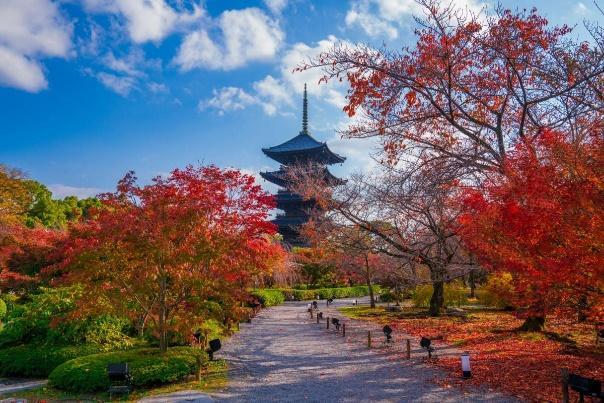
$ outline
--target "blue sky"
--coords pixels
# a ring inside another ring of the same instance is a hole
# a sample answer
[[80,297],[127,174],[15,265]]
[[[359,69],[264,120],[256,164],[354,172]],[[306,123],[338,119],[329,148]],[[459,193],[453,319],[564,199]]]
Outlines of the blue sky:
[[[300,129],[301,95],[304,82],[309,82],[310,128],[316,139],[327,141],[335,151],[349,158],[344,165],[333,169],[339,176],[371,166],[370,143],[338,139],[336,129],[347,124],[342,109],[346,87],[342,85],[318,86],[319,71],[291,74],[291,69],[300,61],[330,47],[335,41],[362,42],[400,47],[413,42],[411,14],[415,11],[414,0],[269,0],[247,1],[205,0],[0,0],[0,162],[25,170],[29,176],[48,185],[58,197],[73,194],[84,196],[111,189],[127,170],[135,170],[143,181],[193,162],[241,168],[255,173],[279,165],[262,155],[261,147],[276,145],[297,134]],[[503,7],[536,7],[555,24],[578,25],[575,35],[585,36],[582,21],[601,17],[590,0],[501,0]],[[453,0],[461,6],[476,9],[495,3],[485,0]]]

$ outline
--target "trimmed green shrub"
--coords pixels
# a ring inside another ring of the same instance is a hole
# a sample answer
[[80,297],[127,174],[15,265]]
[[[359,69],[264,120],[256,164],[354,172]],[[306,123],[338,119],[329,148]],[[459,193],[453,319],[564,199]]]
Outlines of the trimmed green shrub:
[[[457,282],[453,282],[444,284],[444,302],[445,306],[458,306],[467,303],[467,289]],[[411,296],[415,306],[418,307],[428,307],[433,291],[432,285],[428,284],[418,286],[414,289]]]
[[277,305],[282,304],[285,300],[285,296],[283,292],[277,289],[256,289],[251,292],[251,295],[254,296],[263,307],[268,307]]
[[146,387],[175,382],[183,379],[196,370],[196,357],[201,356],[204,360],[208,357],[202,350],[189,347],[175,347],[168,350],[165,354],[161,354],[158,349],[141,349],[122,352],[104,353],[91,355],[70,360],[57,367],[49,376],[49,384],[54,387],[63,390],[77,393],[103,391],[108,389],[109,385],[106,369],[109,363],[120,362],[128,362],[133,386],[138,387]]
[[27,377],[47,377],[58,365],[75,358],[97,353],[99,352],[98,346],[87,345],[73,346],[61,346],[23,345],[0,350],[0,377],[4,376]]
[[506,272],[498,274],[491,274],[488,279],[486,284],[478,289],[476,292],[477,297],[481,304],[499,308],[506,308],[513,307],[513,299],[515,291],[513,283],[513,278],[511,274]]
[[[361,297],[369,295],[368,286],[355,286],[351,287],[322,288],[304,290],[296,289],[275,289],[283,294],[285,300],[294,300],[298,301],[309,300],[314,300],[318,294],[320,299],[324,299],[335,298],[333,299],[346,298]],[[377,295],[380,290],[379,285],[373,285],[374,295]]]
[[380,302],[394,302],[396,301],[396,297],[394,293],[395,292],[387,291],[380,294],[379,298]]

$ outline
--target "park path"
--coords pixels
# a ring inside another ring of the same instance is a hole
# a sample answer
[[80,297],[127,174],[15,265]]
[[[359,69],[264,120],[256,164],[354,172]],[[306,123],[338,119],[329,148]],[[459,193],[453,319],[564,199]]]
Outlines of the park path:
[[[288,302],[283,305],[263,310],[254,318],[251,324],[243,324],[240,331],[227,341],[217,356],[229,360],[229,386],[223,391],[211,395],[217,401],[254,402],[281,401],[288,402],[306,401],[311,402],[417,402],[511,402],[516,401],[496,393],[485,391],[463,391],[438,386],[433,380],[444,376],[440,372],[421,363],[419,357],[410,361],[403,360],[389,348],[380,348],[382,337],[375,341],[376,348],[367,349],[365,323],[347,320],[347,337],[325,330],[325,320],[320,325],[310,319],[306,310],[306,302]],[[351,300],[339,300],[327,311],[324,306],[325,302],[321,302],[323,310],[333,316],[336,306],[351,305]]]

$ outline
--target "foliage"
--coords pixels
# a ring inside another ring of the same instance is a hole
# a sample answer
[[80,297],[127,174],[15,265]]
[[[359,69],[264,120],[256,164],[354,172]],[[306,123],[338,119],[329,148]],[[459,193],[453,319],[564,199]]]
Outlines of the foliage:
[[[0,324],[6,315],[8,310],[6,302],[2,299],[0,299]],[[1,331],[1,326],[0,329]]]
[[424,161],[449,166],[452,173],[461,174],[498,169],[503,166],[508,145],[529,137],[535,129],[554,126],[581,132],[600,123],[602,114],[601,101],[604,53],[602,49],[604,38],[599,27],[592,27],[593,43],[575,41],[570,36],[571,28],[550,26],[546,18],[538,14],[536,9],[514,11],[499,7],[491,18],[484,18],[440,0],[418,0],[424,18],[418,21],[416,45],[398,51],[364,45],[350,46],[336,46],[299,66],[299,72],[313,67],[324,71],[323,82],[348,80],[350,88],[344,109],[351,117],[359,111],[362,116],[343,133],[349,137],[379,136],[385,152],[393,161],[408,155],[425,157]]
[[65,362],[75,358],[97,353],[99,352],[99,347],[94,345],[60,346],[29,344],[1,349],[0,350],[0,377],[47,377],[56,367]]
[[42,288],[40,294],[30,295],[31,300],[23,305],[17,305],[10,311],[4,327],[0,332],[0,347],[14,346],[26,343],[44,343],[56,345],[66,345],[87,344],[96,345],[98,350],[122,349],[132,345],[132,341],[126,334],[130,325],[126,319],[108,315],[96,315],[84,318],[77,318],[71,317],[77,301],[81,294],[81,290],[78,286],[67,288]]
[[572,141],[569,135],[543,129],[534,140],[519,143],[506,160],[504,176],[486,182],[483,191],[468,191],[464,201],[468,211],[460,218],[461,230],[467,243],[485,266],[492,271],[507,271],[513,275],[517,306],[528,308],[523,312],[528,316],[543,316],[553,311],[564,311],[571,315],[589,315],[596,321],[604,319],[604,244],[604,143],[599,132],[580,141]]
[[[452,282],[444,284],[444,302],[445,306],[459,306],[467,303],[467,289],[457,282]],[[433,293],[432,285],[427,284],[418,286],[411,292],[412,299],[416,307],[429,307],[430,303],[430,299]]]
[[500,308],[513,307],[514,291],[513,276],[509,273],[503,272],[501,273],[492,273],[488,278],[487,283],[477,290],[477,295],[480,303],[489,306]]
[[294,260],[300,265],[300,273],[303,279],[305,279],[307,283],[305,288],[310,288],[321,287],[334,282],[336,268],[330,258],[329,251],[323,248],[314,247],[312,248],[295,248],[293,251]]
[[[345,287],[323,288],[302,290],[296,289],[278,289],[284,296],[285,300],[294,300],[298,301],[309,300],[314,300],[318,294],[320,299],[324,299],[335,298],[333,299],[344,298],[361,297],[369,295],[369,291],[367,286],[355,286],[351,287]],[[374,292],[379,292],[380,287],[374,284]]]
[[66,248],[69,257],[57,268],[66,271],[64,281],[84,284],[84,297],[79,302],[80,313],[95,311],[127,312],[141,333],[147,321],[152,321],[162,352],[167,349],[169,331],[188,338],[195,324],[212,317],[222,320],[239,316],[240,302],[247,297],[246,288],[253,276],[267,271],[282,257],[282,248],[269,237],[276,229],[267,219],[269,211],[274,205],[273,197],[264,192],[252,176],[230,169],[222,170],[214,166],[198,167],[189,166],[184,169],[176,169],[167,177],[156,177],[148,186],[139,186],[133,172],[129,173],[120,181],[116,192],[99,196],[105,208],[100,211],[96,220],[73,226]]
[[0,163],[0,246],[2,243],[2,239],[5,235],[6,230],[5,226],[14,224],[22,221],[24,215],[31,201],[27,188],[22,180],[23,174],[18,170],[9,168]]
[[201,357],[206,361],[207,357],[203,350],[189,347],[173,347],[163,354],[157,349],[141,349],[128,351],[96,354],[78,358],[66,362],[56,368],[49,376],[49,384],[59,389],[74,392],[91,392],[107,390],[109,383],[106,370],[109,363],[116,362],[124,362],[128,363],[134,387],[145,387],[164,384],[178,381],[193,373],[197,367],[196,357]]
[[264,307],[269,307],[281,304],[285,301],[285,296],[282,291],[271,289],[256,289],[251,292],[251,295],[257,299],[260,304]]

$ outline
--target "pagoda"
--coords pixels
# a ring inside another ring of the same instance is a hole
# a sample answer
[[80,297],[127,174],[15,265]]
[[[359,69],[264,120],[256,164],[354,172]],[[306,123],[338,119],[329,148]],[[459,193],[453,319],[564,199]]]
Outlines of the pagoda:
[[323,176],[326,181],[331,184],[337,184],[343,182],[331,174],[327,168],[328,165],[345,162],[345,158],[336,154],[329,149],[326,143],[318,141],[311,136],[308,130],[308,106],[306,85],[305,83],[303,101],[302,130],[298,135],[283,143],[269,148],[262,149],[265,155],[281,164],[279,170],[270,172],[259,172],[262,177],[280,187],[276,195],[277,208],[283,211],[272,221],[278,228],[279,233],[283,236],[284,243],[290,246],[306,246],[306,242],[299,235],[299,227],[310,219],[310,213],[317,204],[312,200],[304,200],[302,196],[290,190],[291,185],[287,173],[287,167],[298,164],[303,165],[315,165],[320,167],[317,173]]

